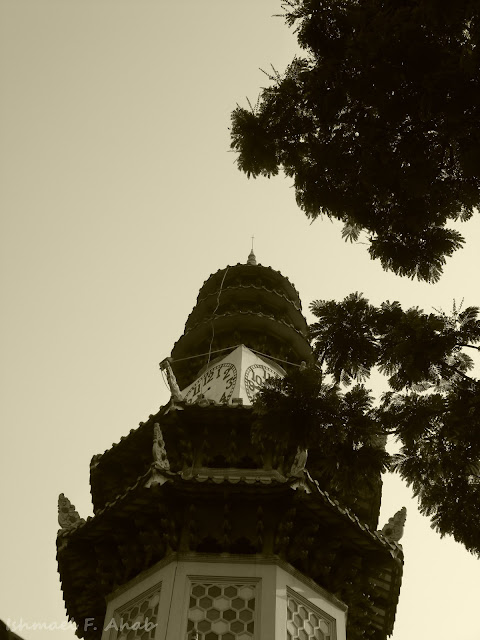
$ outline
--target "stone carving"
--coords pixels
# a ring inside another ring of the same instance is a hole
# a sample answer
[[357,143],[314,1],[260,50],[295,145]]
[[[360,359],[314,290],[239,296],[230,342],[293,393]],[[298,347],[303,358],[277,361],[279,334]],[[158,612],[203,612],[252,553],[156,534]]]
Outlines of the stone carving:
[[395,542],[399,542],[403,535],[406,518],[406,508],[404,507],[396,513],[393,517],[388,520],[387,524],[385,524],[381,531],[382,534],[391,541]]
[[306,463],[308,455],[308,451],[306,448],[302,448],[298,446],[297,449],[297,453],[293,462],[289,475],[291,477],[302,477],[305,470]]
[[161,429],[159,424],[155,422],[154,427],[154,440],[152,449],[154,461],[156,467],[166,471],[170,470],[170,466],[167,455],[164,441]]
[[62,529],[68,529],[78,524],[86,522],[80,517],[73,504],[68,500],[62,492],[58,499],[58,523]]
[[178,385],[177,381],[170,364],[171,358],[165,358],[160,364],[160,369],[166,373],[167,379],[171,394],[171,397],[174,402],[180,402],[184,400],[183,396]]

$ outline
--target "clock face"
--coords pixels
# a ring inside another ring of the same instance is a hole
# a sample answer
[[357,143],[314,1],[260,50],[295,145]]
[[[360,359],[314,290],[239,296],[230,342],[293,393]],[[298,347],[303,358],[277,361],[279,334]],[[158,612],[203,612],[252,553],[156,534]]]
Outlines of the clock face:
[[214,366],[206,371],[189,387],[184,396],[184,400],[191,403],[195,401],[201,393],[207,398],[220,403],[227,403],[232,396],[237,378],[237,371],[235,365],[231,363],[223,363]]
[[276,371],[264,364],[253,364],[246,369],[244,379],[245,387],[249,400],[253,401],[259,389],[268,378],[279,378],[280,376]]

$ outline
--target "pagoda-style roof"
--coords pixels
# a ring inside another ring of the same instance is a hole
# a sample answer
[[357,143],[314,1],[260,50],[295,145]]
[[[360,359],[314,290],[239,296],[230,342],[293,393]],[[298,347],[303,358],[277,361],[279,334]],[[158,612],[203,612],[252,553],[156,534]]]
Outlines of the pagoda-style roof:
[[401,546],[377,531],[381,478],[374,474],[363,487],[353,488],[347,504],[339,504],[308,471],[306,450],[291,451],[285,441],[260,442],[254,432],[255,413],[251,403],[258,379],[282,374],[285,370],[313,359],[298,293],[286,277],[270,268],[257,264],[252,252],[247,263],[227,267],[210,276],[202,287],[183,334],[172,349],[172,357],[163,362],[172,392],[171,401],[104,453],[91,458],[90,479],[94,516],[83,521],[62,493],[59,500],[58,564],[67,613],[77,624],[80,637],[99,640],[106,609],[105,600],[115,590],[157,563],[184,558],[242,557],[245,561],[288,563],[349,606],[349,628],[371,640],[383,640],[392,632],[402,575],[403,555]]
[[[206,405],[202,402],[193,404],[186,402],[170,403],[126,436],[105,453],[93,457],[90,469],[90,482],[94,513],[120,496],[144,474],[148,471],[152,461],[152,444],[154,436],[154,425],[158,423],[161,427],[171,469],[180,472],[193,467],[259,469],[271,468],[285,474],[292,465],[296,452],[289,449],[286,443],[279,441],[269,448],[258,442],[253,442],[254,438],[252,430],[254,417],[251,405],[237,404],[221,404],[206,400]],[[368,491],[366,487],[358,487],[358,492],[351,496],[350,504],[359,518],[373,529],[377,527],[380,504],[380,479],[375,476],[372,480],[373,489]],[[316,456],[312,450],[312,459]]]
[[269,357],[280,359],[288,366],[288,361],[298,365],[302,361],[311,362],[312,352],[308,339],[308,326],[302,314],[299,296],[292,284],[280,273],[268,267],[255,264],[237,264],[218,271],[207,279],[201,289],[195,306],[186,322],[185,331],[172,350],[172,367],[181,388],[191,383],[198,373],[207,363],[212,352],[235,347],[242,344]]
[[[251,286],[262,286],[269,290],[275,291],[290,301],[301,311],[302,307],[299,295],[295,287],[286,276],[270,267],[259,264],[244,264],[240,263],[220,269],[209,276],[200,289],[197,299],[197,304],[213,292],[218,290],[223,279],[223,287],[244,285]],[[230,272],[225,276],[226,271]]]
[[[270,450],[252,442],[252,407],[243,405],[170,403],[101,456],[94,456],[91,468],[91,488],[95,515],[84,522],[78,521],[58,533],[58,562],[68,614],[82,627],[83,617],[104,616],[106,595],[149,567],[173,554],[222,553],[281,560],[289,563],[365,617],[376,640],[384,639],[392,630],[401,579],[403,558],[401,547],[376,531],[354,512],[334,499],[305,471],[293,472],[295,457],[280,444]],[[155,462],[152,450],[159,427],[168,465]]]
[[271,469],[217,469],[203,467],[181,472],[167,471],[154,463],[125,492],[96,512],[95,516],[59,532],[57,543],[59,569],[68,615],[79,625],[81,636],[99,638],[99,634],[83,632],[83,619],[94,617],[102,621],[105,614],[105,597],[116,588],[171,554],[231,554],[272,560],[277,557],[289,563],[350,606],[362,611],[373,638],[385,638],[392,630],[400,587],[403,559],[401,547],[359,521],[358,517],[329,497],[307,473],[299,477],[289,477]]

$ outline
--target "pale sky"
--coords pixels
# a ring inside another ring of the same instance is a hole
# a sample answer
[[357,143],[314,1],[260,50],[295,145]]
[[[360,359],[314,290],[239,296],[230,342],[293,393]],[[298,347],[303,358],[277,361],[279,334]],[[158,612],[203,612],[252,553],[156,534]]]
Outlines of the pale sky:
[[[238,102],[245,106],[269,80],[258,68],[283,70],[296,51],[296,39],[276,14],[281,12],[279,0],[177,0],[0,0],[0,106],[1,300],[2,443],[1,447],[0,616],[3,621],[62,624],[66,619],[55,559],[58,493],[64,492],[84,518],[92,514],[89,489],[89,461],[157,410],[169,397],[157,365],[180,336],[204,279],[221,267],[246,261],[253,234],[258,262],[282,271],[298,289],[307,318],[311,300],[340,298],[359,290],[374,303],[397,299],[405,306],[447,309],[464,298],[464,306],[480,304],[478,282],[480,220],[461,226],[468,243],[448,264],[442,279],[437,285],[420,284],[386,273],[368,257],[365,245],[346,245],[341,239],[339,225],[322,220],[311,225],[296,205],[290,181],[283,177],[250,181],[237,170],[229,146],[229,114]],[[393,640],[414,640],[422,638],[480,640],[480,627],[476,619],[480,597],[479,562],[451,539],[441,539],[418,512],[410,491],[396,478],[385,478],[380,527],[404,504],[408,511],[404,538],[405,570]],[[24,630],[17,632],[27,640],[74,640],[73,632]]]

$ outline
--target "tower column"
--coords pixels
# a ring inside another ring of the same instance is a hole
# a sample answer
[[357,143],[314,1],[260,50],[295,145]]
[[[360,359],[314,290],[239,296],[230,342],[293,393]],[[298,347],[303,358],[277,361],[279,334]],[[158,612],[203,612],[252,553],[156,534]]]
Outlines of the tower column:
[[189,554],[179,554],[153,567],[116,591],[109,597],[103,630],[102,640],[191,640],[197,636],[206,640],[251,640],[255,638],[274,638],[278,640],[294,640],[308,638],[327,640],[346,640],[346,605],[310,581],[289,565],[277,559],[248,558],[236,555],[220,558]]

